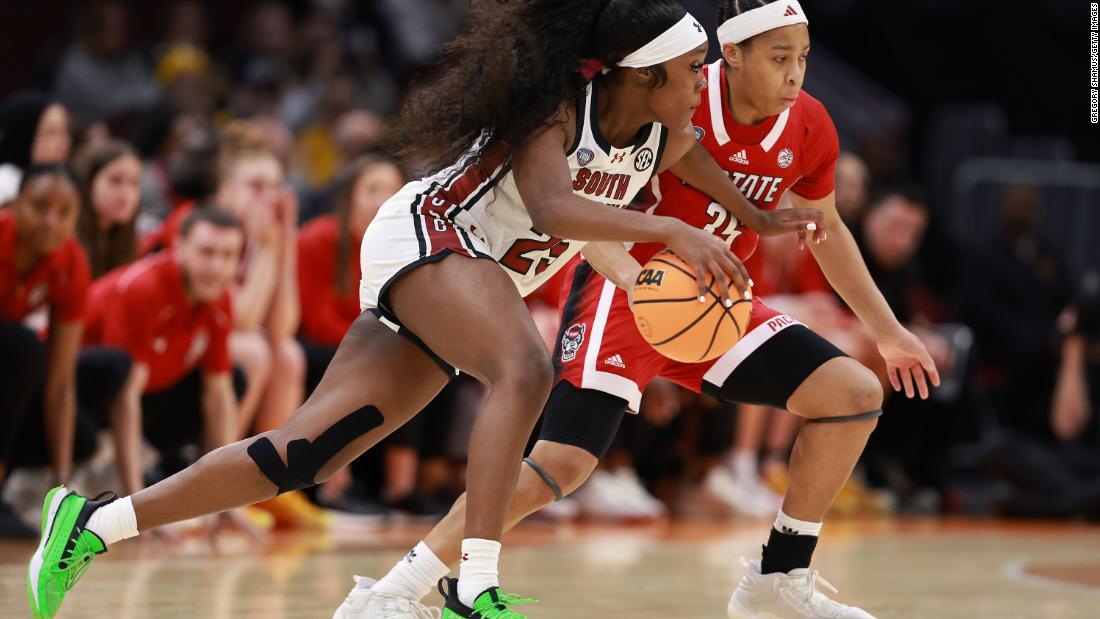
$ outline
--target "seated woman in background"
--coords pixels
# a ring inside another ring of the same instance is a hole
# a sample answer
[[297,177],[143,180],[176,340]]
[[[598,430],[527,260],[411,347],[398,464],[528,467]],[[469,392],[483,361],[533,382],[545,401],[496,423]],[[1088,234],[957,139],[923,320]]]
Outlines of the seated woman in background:
[[68,159],[71,147],[71,137],[69,133],[69,115],[65,107],[44,93],[36,91],[22,91],[11,96],[0,104],[0,204],[5,204],[15,199],[20,190],[22,174],[31,164],[63,163]]
[[[79,207],[76,187],[66,168],[56,165],[32,165],[23,172],[20,192],[10,208],[0,210],[0,489],[13,464],[51,465],[55,481],[68,481],[71,473],[76,407],[76,363],[83,327],[90,276],[87,261],[73,233]],[[0,503],[0,537],[34,537],[34,530],[23,525],[7,505]],[[26,433],[40,434],[44,426],[46,441],[29,439]],[[49,318],[48,334],[42,339],[43,321],[34,318]]]
[[110,140],[102,144],[84,150],[76,158],[75,166],[80,187],[82,202],[77,228],[77,235],[87,254],[93,278],[98,279],[109,271],[135,261],[137,254],[136,220],[140,199],[141,162],[133,148],[125,142]]

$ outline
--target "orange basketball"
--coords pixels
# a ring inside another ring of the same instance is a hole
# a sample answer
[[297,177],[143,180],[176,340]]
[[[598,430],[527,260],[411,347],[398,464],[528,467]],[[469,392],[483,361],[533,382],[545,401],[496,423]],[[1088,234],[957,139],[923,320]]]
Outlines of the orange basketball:
[[695,276],[692,268],[668,250],[663,250],[645,264],[635,284],[633,310],[638,330],[650,344],[665,356],[678,361],[690,363],[706,361],[720,356],[732,348],[742,337],[749,323],[752,305],[751,299],[734,299],[734,307],[726,308],[720,292],[713,286],[714,278],[710,277],[705,302],[699,301]]

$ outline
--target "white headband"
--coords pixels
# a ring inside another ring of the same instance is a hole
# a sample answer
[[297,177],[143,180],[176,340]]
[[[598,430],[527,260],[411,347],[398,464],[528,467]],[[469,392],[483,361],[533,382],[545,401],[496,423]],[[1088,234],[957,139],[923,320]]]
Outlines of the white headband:
[[808,19],[797,0],[781,1],[767,4],[735,16],[724,23],[718,28],[717,33],[720,44],[739,43],[764,32],[783,27],[800,23],[809,24]]
[[624,67],[639,68],[657,65],[692,51],[707,41],[707,37],[702,27],[696,19],[688,13],[676,24],[657,37],[648,44],[626,56],[617,66]]

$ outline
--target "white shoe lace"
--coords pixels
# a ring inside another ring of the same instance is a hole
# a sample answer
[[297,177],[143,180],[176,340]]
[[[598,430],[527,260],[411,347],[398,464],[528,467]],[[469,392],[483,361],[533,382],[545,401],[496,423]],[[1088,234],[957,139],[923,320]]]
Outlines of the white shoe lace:
[[[780,582],[780,594],[788,603],[797,608],[801,607],[803,612],[810,611],[812,617],[840,617],[852,608],[831,599],[818,589],[819,584],[823,588],[835,594],[839,592],[837,588],[827,580],[816,570],[807,570],[802,574],[794,576],[785,575]],[[748,571],[749,576],[754,585],[758,584],[759,573],[748,559],[741,557],[740,562]]]
[[[435,607],[426,607],[418,601],[400,596],[374,591],[370,588],[376,581],[367,577],[354,576],[356,585],[349,593],[343,604],[353,608],[357,606],[356,596],[368,594],[382,603],[382,611],[385,617],[390,617],[390,613],[400,613],[418,619],[441,619],[442,610]],[[366,582],[366,586],[359,585]]]

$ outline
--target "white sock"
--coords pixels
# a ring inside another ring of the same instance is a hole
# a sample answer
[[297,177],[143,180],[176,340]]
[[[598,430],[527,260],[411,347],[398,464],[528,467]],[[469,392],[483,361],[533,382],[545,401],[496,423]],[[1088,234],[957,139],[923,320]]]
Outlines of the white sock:
[[112,502],[98,509],[90,516],[85,528],[99,536],[107,546],[121,540],[136,537],[139,533],[131,497],[127,496]]
[[419,600],[433,589],[441,578],[445,577],[449,572],[449,567],[442,563],[426,544],[422,540],[404,557],[396,563],[384,577],[372,586],[372,589],[383,593],[401,596],[413,600]]
[[788,534],[812,536],[819,536],[822,527],[822,523],[805,521],[796,519],[789,516],[780,509],[773,527],[779,532]]
[[472,607],[476,598],[487,589],[499,585],[498,576],[498,562],[501,546],[500,542],[496,541],[474,538],[462,540],[462,557],[459,570],[458,591],[459,600],[468,607]]
[[729,465],[735,476],[744,479],[752,479],[759,476],[757,463],[758,455],[755,451],[749,449],[735,448],[731,452],[728,458]]

